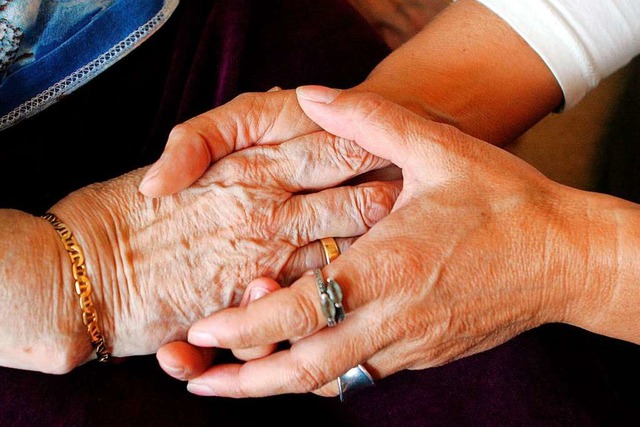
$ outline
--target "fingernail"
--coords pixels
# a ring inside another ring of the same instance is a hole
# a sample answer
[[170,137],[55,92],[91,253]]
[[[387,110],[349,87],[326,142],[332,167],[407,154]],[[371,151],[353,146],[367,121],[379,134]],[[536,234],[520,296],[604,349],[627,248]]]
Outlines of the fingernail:
[[312,86],[302,86],[297,88],[296,91],[297,94],[300,98],[314,102],[323,103],[328,104],[335,100],[337,96],[342,92],[336,89],[320,86],[310,85]]
[[205,396],[213,396],[215,395],[212,389],[209,387],[205,385],[197,383],[191,382],[190,381],[187,385],[187,390],[191,393],[198,395]]
[[170,366],[163,363],[160,363],[161,366],[163,370],[173,377],[179,379],[183,379],[184,377],[185,372],[183,368],[179,367]]
[[217,347],[218,343],[215,337],[208,331],[197,330],[192,328],[188,333],[188,342],[197,346],[208,347]]
[[241,307],[245,307],[252,302],[261,298],[271,292],[266,289],[262,287],[258,286],[253,286],[248,289],[245,293],[239,305]]
[[153,181],[167,162],[167,158],[169,157],[169,154],[165,152],[161,156],[151,167],[147,172],[143,178],[139,186],[139,191],[145,193],[145,190],[149,190]]
[[144,176],[138,188],[138,191],[146,195],[149,191],[149,187],[151,181],[152,182],[154,177],[157,175],[157,171],[153,171],[151,169],[148,174]]
[[270,292],[269,291],[261,287],[255,287],[251,289],[249,297],[249,302],[251,302],[255,301],[268,294]]

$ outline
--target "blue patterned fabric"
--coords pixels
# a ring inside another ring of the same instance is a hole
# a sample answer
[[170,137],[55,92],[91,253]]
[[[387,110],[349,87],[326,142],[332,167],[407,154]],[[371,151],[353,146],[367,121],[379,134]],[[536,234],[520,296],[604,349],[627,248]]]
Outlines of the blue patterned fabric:
[[60,98],[76,89],[107,68],[128,53],[158,29],[169,17],[177,5],[178,0],[0,0],[0,131],[46,108]]

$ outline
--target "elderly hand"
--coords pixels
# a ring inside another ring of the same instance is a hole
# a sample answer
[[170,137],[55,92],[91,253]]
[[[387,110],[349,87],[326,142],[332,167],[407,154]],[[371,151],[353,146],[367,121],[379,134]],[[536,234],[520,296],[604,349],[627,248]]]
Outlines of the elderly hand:
[[[156,197],[173,194],[186,188],[202,176],[212,163],[235,151],[238,151],[253,145],[262,145],[278,143],[320,131],[316,124],[308,119],[298,105],[294,91],[290,90],[284,91],[276,87],[265,93],[243,93],[226,104],[195,117],[174,127],[168,138],[164,151],[161,156],[146,173],[138,189],[148,197]],[[332,135],[326,134],[327,143],[331,143]]]
[[[328,328],[313,275],[305,275],[289,287],[276,291],[244,307],[222,310],[192,326],[187,339],[191,345],[178,354],[163,354],[193,373],[187,388],[199,395],[245,397],[314,391],[323,395],[337,395],[336,378],[357,364],[362,364],[378,379],[404,369],[421,369],[441,365],[496,346],[524,331],[547,322],[565,322],[593,327],[592,313],[609,307],[613,287],[611,266],[615,264],[616,243],[601,237],[614,232],[617,219],[609,210],[595,228],[587,222],[594,196],[604,209],[620,204],[628,211],[628,203],[568,188],[550,181],[525,162],[500,149],[466,135],[449,126],[428,121],[375,95],[336,91],[318,87],[304,87],[298,90],[299,102],[308,116],[329,132],[353,140],[372,153],[402,167],[404,187],[391,214],[376,225],[322,271],[325,278],[334,278],[341,285],[346,318],[334,328]],[[199,348],[214,347],[241,349],[278,343],[289,340],[290,347],[245,363],[208,366],[198,358]],[[587,236],[601,245],[591,248]],[[588,260],[593,267],[585,269]]]
[[[227,104],[211,110],[176,126],[170,134],[164,151],[161,156],[146,173],[139,187],[140,192],[149,197],[157,197],[174,194],[186,188],[202,176],[211,164],[231,153],[255,145],[263,145],[274,144],[296,138],[301,138],[321,132],[327,144],[336,144],[336,136],[322,130],[304,114],[299,105],[294,90],[283,90],[276,87],[267,92],[244,93],[238,96]],[[398,179],[399,175],[396,167],[389,166],[373,170],[351,181],[354,183],[367,181],[384,180],[388,181]]]
[[[388,213],[400,191],[398,183],[378,182],[332,188],[353,177],[386,164],[386,162],[367,153],[351,141],[339,138],[327,138],[327,132],[317,132],[279,144],[264,145],[233,153],[211,167],[193,186],[177,195],[154,199],[145,198],[136,190],[144,169],[76,191],[51,208],[73,231],[83,248],[107,342],[116,357],[155,353],[162,343],[186,338],[186,331],[196,320],[225,307],[239,304],[247,283],[260,275],[290,283],[308,269],[322,265],[322,253],[317,239],[330,236],[338,237],[343,247]],[[73,282],[69,279],[68,287],[69,295],[56,301],[65,307],[75,305],[72,293]],[[71,272],[71,268],[58,240],[63,272]],[[89,355],[75,353],[72,358],[85,358]],[[55,235],[54,229],[47,225],[47,233]],[[70,314],[80,319],[80,309]],[[252,138],[246,134],[237,138]]]

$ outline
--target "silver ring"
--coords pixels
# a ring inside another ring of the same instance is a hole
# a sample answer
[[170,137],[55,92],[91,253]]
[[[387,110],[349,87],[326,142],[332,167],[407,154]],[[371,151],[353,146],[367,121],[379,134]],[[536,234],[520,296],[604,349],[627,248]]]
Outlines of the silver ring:
[[356,367],[352,368],[342,375],[338,377],[339,394],[341,402],[345,402],[349,393],[352,393],[371,386],[376,385],[372,377],[366,369],[359,363]]
[[320,304],[322,313],[326,316],[328,327],[333,327],[345,319],[345,312],[342,303],[343,294],[339,285],[334,279],[330,278],[325,281],[320,269],[314,269],[313,271],[317,289],[320,297]]

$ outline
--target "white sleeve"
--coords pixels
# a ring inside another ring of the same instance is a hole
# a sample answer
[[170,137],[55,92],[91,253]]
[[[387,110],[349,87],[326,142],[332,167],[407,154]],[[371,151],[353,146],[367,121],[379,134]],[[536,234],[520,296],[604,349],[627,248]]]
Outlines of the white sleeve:
[[556,78],[564,94],[564,109],[571,108],[577,103],[604,78],[625,65],[640,52],[640,0],[477,0],[493,11],[512,27],[543,59]]

